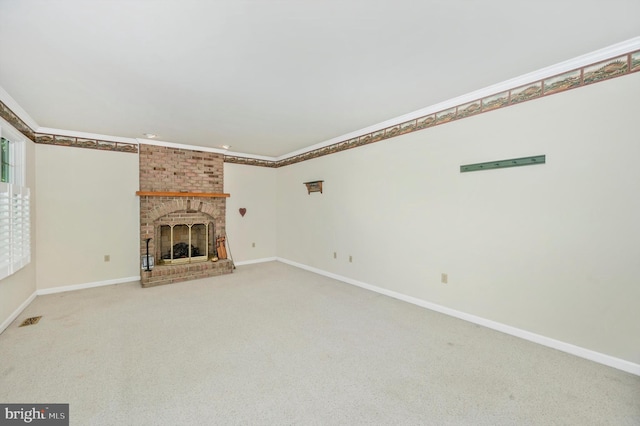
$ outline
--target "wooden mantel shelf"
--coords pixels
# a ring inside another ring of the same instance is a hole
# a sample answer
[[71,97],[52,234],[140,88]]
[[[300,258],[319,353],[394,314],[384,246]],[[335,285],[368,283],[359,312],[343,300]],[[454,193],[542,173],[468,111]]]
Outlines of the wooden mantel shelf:
[[230,197],[230,194],[226,193],[205,193],[183,192],[164,192],[142,191],[137,191],[136,194],[137,196],[160,197],[192,197],[215,198]]

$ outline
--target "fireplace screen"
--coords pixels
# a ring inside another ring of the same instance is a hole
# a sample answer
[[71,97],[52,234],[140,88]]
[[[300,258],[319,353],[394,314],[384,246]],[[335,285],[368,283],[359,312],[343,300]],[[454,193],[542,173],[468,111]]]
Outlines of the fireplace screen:
[[200,224],[186,225],[160,225],[160,256],[161,262],[167,264],[188,263],[196,261],[207,261],[209,254],[209,224]]

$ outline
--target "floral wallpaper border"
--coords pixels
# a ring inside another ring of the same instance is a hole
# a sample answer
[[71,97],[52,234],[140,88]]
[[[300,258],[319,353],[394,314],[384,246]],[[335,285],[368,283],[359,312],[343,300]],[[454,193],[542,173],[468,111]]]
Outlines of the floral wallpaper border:
[[335,153],[360,146],[388,139],[487,112],[566,91],[635,72],[640,71],[640,51],[635,51],[579,68],[494,94],[402,123],[339,142],[331,145],[277,161],[256,160],[233,156],[225,156],[225,162],[277,168]]
[[107,141],[98,139],[84,138],[69,136],[35,133],[35,143],[43,144],[74,147],[123,152],[138,153],[138,144],[119,142]]
[[[640,50],[638,50],[543,79],[521,86],[490,95],[482,98],[382,129],[338,142],[334,144],[276,161],[229,155],[225,155],[224,161],[230,163],[275,168],[282,167],[376,142],[484,113],[585,86],[635,72],[640,71]],[[0,115],[28,138],[36,143],[125,152],[138,153],[138,145],[129,143],[115,142],[67,136],[36,133],[0,100]]]
[[35,134],[33,130],[21,119],[5,104],[0,100],[0,116],[29,139],[35,142]]

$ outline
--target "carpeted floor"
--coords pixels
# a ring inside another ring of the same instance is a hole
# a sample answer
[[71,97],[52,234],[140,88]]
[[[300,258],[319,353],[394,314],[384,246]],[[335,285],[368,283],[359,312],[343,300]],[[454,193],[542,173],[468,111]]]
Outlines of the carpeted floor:
[[[215,424],[312,425],[640,425],[640,377],[632,375],[280,263],[274,262],[238,267],[232,275],[146,289],[132,283],[38,297],[0,337],[0,403],[69,403],[71,425],[202,425]],[[18,328],[19,321],[34,315],[43,315],[39,324]]]

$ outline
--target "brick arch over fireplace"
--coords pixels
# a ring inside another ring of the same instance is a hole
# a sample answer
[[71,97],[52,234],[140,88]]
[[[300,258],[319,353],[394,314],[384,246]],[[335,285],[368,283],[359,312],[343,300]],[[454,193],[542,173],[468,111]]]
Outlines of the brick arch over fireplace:
[[[209,202],[196,199],[189,199],[181,198],[165,202],[159,205],[153,207],[149,214],[149,221],[154,222],[169,214],[185,212],[186,213],[194,213],[196,212],[205,214],[217,221],[224,218],[223,214],[221,218],[220,205],[219,200],[216,202]],[[224,220],[220,221],[224,224]]]

